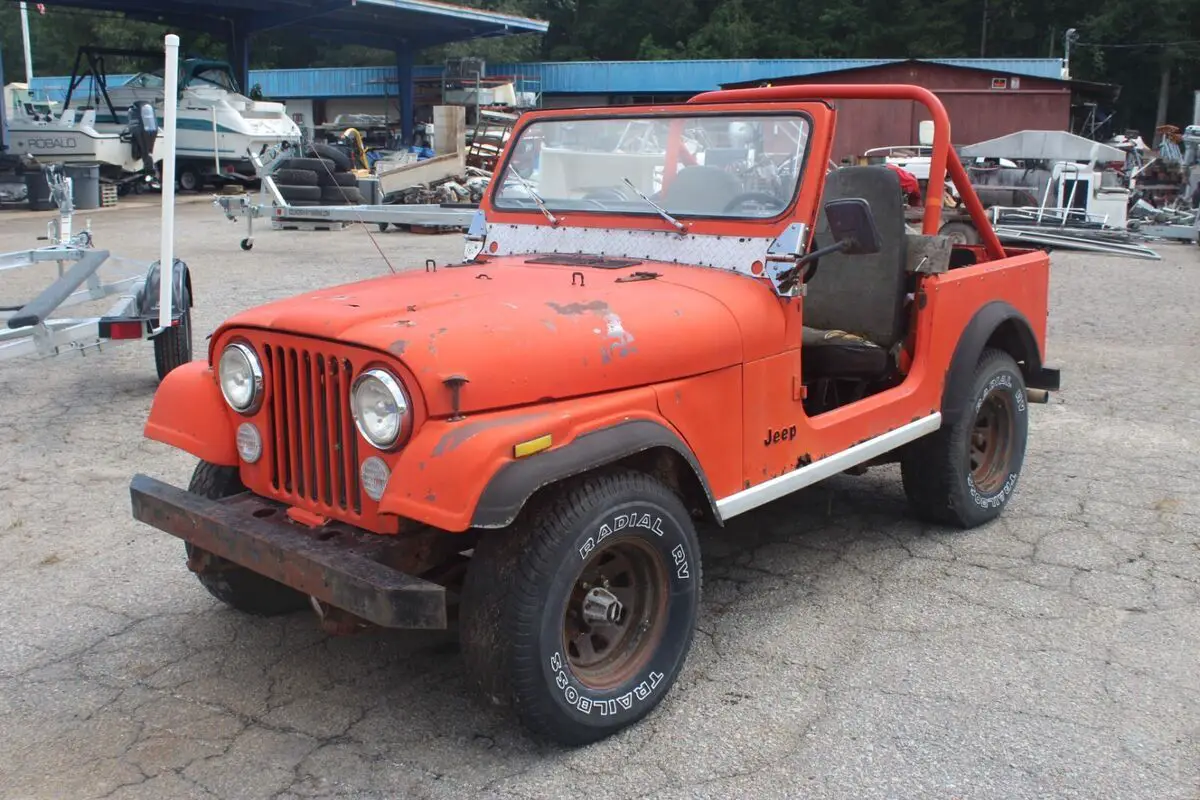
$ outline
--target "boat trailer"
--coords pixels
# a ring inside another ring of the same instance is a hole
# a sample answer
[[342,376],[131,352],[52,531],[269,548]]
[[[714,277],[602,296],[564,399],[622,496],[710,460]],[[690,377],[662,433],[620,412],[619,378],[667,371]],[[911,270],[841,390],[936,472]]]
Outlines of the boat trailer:
[[[73,228],[72,179],[65,177],[57,166],[43,168],[60,214],[47,225],[48,246],[0,254],[0,272],[56,264],[58,277],[34,298],[19,305],[0,305],[0,361],[29,355],[48,357],[73,352],[84,354],[105,344],[151,339],[154,343],[156,367],[160,379],[177,366],[192,360],[191,309],[193,296],[187,264],[173,257],[173,183],[163,187],[162,259],[148,265],[140,264],[144,272],[106,280],[99,273],[103,266],[137,263],[110,257],[110,251],[95,249],[89,223],[76,233]],[[65,317],[53,316],[60,309],[113,296],[119,297],[102,317]],[[178,36],[166,37],[167,97],[174,97],[172,86],[178,55]],[[172,101],[166,110],[167,157],[163,167],[173,175],[175,109]],[[172,263],[170,280],[162,280],[160,264]]]
[[254,242],[254,219],[268,217],[274,221],[333,222],[374,224],[386,229],[386,225],[409,226],[431,226],[468,228],[477,210],[477,206],[466,204],[375,204],[312,206],[293,206],[284,199],[271,175],[274,162],[289,155],[286,151],[278,148],[270,152],[265,160],[258,154],[247,154],[262,181],[257,201],[247,194],[214,196],[214,205],[221,208],[228,221],[236,222],[240,216],[246,219],[246,237],[241,240],[241,249],[252,250]]

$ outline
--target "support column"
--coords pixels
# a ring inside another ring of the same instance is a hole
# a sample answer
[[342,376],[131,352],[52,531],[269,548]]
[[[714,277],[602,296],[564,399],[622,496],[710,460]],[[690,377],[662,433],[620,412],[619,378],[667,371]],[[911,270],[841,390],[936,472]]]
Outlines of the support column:
[[227,47],[227,55],[235,79],[238,83],[243,94],[249,96],[251,88],[249,81],[249,68],[250,36],[245,25],[241,24],[240,20],[233,19],[229,20],[229,32],[226,43]]
[[[0,156],[8,149],[8,135],[5,104],[0,101]],[[4,86],[3,63],[3,55],[2,48],[0,48],[0,87]]]
[[403,144],[408,145],[413,142],[415,101],[414,70],[415,50],[407,48],[396,50],[399,107]]

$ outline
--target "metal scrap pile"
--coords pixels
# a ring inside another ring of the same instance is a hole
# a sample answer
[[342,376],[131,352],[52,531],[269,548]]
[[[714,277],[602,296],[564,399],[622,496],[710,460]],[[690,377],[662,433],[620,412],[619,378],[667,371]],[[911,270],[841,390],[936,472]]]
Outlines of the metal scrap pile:
[[466,166],[464,174],[445,178],[425,184],[418,184],[393,193],[384,198],[386,203],[413,204],[479,203],[492,177],[491,172],[476,167]]

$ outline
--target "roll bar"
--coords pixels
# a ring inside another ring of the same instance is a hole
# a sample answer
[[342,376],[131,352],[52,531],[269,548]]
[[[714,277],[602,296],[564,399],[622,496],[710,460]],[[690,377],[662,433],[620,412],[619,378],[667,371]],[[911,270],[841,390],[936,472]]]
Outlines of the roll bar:
[[688,103],[730,103],[819,101],[845,99],[884,100],[907,100],[921,103],[929,111],[935,127],[922,233],[929,235],[937,234],[941,221],[943,187],[947,172],[964,203],[990,258],[997,259],[1005,257],[1005,252],[956,153],[950,146],[950,120],[942,103],[934,93],[922,87],[902,84],[805,84],[706,92],[691,98]]

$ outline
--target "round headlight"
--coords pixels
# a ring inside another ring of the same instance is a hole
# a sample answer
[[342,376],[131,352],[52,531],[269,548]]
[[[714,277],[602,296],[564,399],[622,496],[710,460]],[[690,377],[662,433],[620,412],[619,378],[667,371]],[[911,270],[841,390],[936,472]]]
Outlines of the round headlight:
[[263,374],[260,362],[252,348],[245,344],[236,342],[226,346],[218,362],[218,374],[221,390],[226,400],[233,409],[244,414],[254,413],[261,402],[263,391]]
[[398,380],[384,369],[370,369],[358,376],[352,386],[351,408],[357,429],[366,440],[376,448],[386,450],[400,442],[411,424],[411,415],[408,400]]

